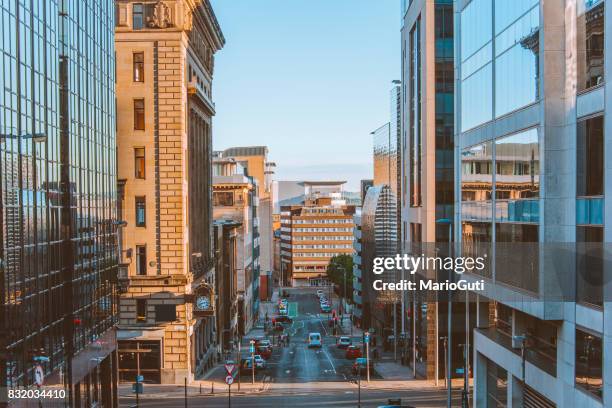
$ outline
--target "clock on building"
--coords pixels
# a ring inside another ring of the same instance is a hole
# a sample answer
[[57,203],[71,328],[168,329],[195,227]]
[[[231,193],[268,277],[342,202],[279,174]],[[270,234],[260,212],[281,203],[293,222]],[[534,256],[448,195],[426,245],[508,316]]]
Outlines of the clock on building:
[[203,295],[196,297],[196,308],[201,311],[205,311],[209,309],[210,307],[210,298],[207,296]]

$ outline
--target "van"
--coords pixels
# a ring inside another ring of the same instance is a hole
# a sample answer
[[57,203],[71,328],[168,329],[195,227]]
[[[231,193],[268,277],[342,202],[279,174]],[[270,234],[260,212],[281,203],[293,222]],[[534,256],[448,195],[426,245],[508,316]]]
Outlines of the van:
[[314,333],[309,333],[308,338],[308,348],[312,348],[316,347],[317,348],[321,348],[322,346],[322,338],[320,333],[312,332]]

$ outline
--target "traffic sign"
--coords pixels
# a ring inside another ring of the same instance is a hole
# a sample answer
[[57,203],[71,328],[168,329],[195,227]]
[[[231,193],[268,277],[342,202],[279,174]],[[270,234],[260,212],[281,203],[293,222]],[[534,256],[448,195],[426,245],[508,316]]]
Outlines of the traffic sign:
[[255,353],[255,342],[256,341],[252,340],[250,342],[249,352],[251,353]]
[[369,343],[370,337],[368,332],[366,332],[364,336],[364,341],[366,344]]
[[39,387],[43,386],[44,380],[44,371],[41,365],[36,365],[34,373],[35,380],[35,384]]
[[132,391],[136,394],[143,394],[144,388],[144,387],[143,383],[138,382],[132,384]]
[[233,364],[225,364],[225,368],[228,375],[232,375],[233,371],[234,371],[235,365]]
[[228,375],[227,377],[226,375],[225,381],[227,385],[232,385],[234,381],[234,377],[230,375]]
[[144,376],[142,375],[137,375],[136,378],[136,382],[143,382],[144,380]]

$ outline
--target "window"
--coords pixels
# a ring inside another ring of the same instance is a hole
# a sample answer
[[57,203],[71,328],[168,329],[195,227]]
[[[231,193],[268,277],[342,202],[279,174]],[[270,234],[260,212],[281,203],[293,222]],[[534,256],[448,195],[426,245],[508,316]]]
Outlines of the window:
[[577,58],[578,92],[603,83],[604,77],[604,8],[605,2],[602,0],[577,0]]
[[177,320],[176,311],[176,305],[156,305],[155,310],[156,322],[171,322]]
[[603,246],[604,238],[604,230],[603,226],[576,226],[576,259],[577,263],[576,272],[576,301],[582,303],[598,307],[603,307],[603,302],[604,250]]
[[216,206],[233,206],[234,204],[234,196],[233,192],[214,192],[213,195],[213,205]]
[[594,196],[603,195],[604,161],[604,121],[602,116],[599,116],[578,122],[577,129],[577,196]]
[[146,246],[144,245],[137,245],[136,248],[136,269],[137,275],[146,275],[147,273],[147,261]]
[[422,169],[421,158],[422,147],[421,132],[421,37],[420,33],[421,27],[420,15],[410,33],[410,37],[409,86],[409,127],[408,131],[409,139],[409,162],[410,186],[410,207],[418,207],[422,205],[421,184],[421,173]]
[[138,147],[134,149],[135,179],[145,179],[145,147]]
[[134,102],[134,130],[145,130],[145,120],[144,103],[144,99],[135,99]]
[[503,407],[507,406],[507,398],[508,376],[507,371],[490,360],[486,359],[487,363],[486,374],[486,407]]
[[[537,279],[539,268],[539,253],[538,249],[539,235],[539,228],[537,224],[503,223],[497,223],[495,229],[496,252],[495,253],[495,276],[497,281],[535,293],[538,293],[539,287],[539,279]],[[517,252],[521,254],[521,258],[516,256]]]
[[133,54],[133,82],[144,82],[144,52],[138,52]]
[[135,3],[132,10],[133,14],[133,29],[135,30],[139,30],[143,28],[144,28],[144,7],[142,3]]
[[135,198],[135,204],[136,222],[136,226],[139,227],[146,227],[146,198],[142,196]]
[[137,299],[136,302],[136,320],[139,322],[144,322],[146,321],[146,317],[147,301],[144,299]]
[[591,393],[598,398],[602,398],[603,383],[602,378],[603,359],[602,346],[602,339],[600,335],[576,328],[576,341],[575,380],[576,386],[581,388]]

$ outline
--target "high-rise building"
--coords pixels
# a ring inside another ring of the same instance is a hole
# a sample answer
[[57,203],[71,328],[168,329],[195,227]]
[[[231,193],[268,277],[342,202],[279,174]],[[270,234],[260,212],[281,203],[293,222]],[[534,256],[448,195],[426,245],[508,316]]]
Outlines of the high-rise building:
[[[431,256],[448,254],[449,224],[453,218],[454,192],[453,165],[454,109],[453,2],[449,0],[403,2],[402,26],[402,86],[401,93],[402,107],[400,148],[402,160],[401,165],[401,187],[400,203],[401,219],[399,239],[401,252],[419,256],[424,253]],[[447,301],[404,291],[401,302],[402,308],[400,325],[412,342],[404,344],[402,352],[407,356],[415,374],[431,379],[440,379],[445,377],[444,340],[447,336]],[[433,270],[419,271],[414,279],[446,279]],[[457,329],[464,327],[461,322],[461,310],[459,306],[454,309],[453,320]],[[451,347],[456,363],[462,361],[461,352],[454,343]],[[459,345],[463,338],[458,334],[451,340]]]
[[342,185],[346,182],[340,181],[303,182],[307,187],[306,197],[302,204],[281,206],[281,286],[316,286],[328,284],[326,272],[330,259],[338,255],[353,255],[353,216],[355,212],[355,206],[347,205],[342,198]]
[[117,136],[118,173],[123,189],[121,212],[127,224],[122,230],[122,278],[127,291],[121,295],[119,342],[119,366],[121,380],[132,381],[137,374],[154,383],[183,383],[185,377],[189,381],[212,365],[217,352],[213,295],[215,283],[212,213],[212,118],[216,111],[212,98],[212,82],[215,53],[224,46],[224,37],[208,0],[179,0],[150,2],[116,1],[116,10],[117,106],[118,117]]
[[[116,314],[117,298],[117,206],[115,118],[115,65],[112,22],[114,13],[112,1],[64,2],[51,0],[31,2],[5,1],[0,4],[4,33],[0,48],[2,62],[0,72],[0,262],[0,387],[12,389],[33,386],[36,373],[44,375],[46,387],[59,389],[66,396],[56,401],[58,406],[117,406]],[[9,405],[21,406],[24,402],[12,400]]]
[[612,206],[605,198],[612,179],[608,163],[612,160],[609,137],[610,96],[612,91],[608,83],[610,64],[603,64],[609,56],[610,20],[606,2],[597,0],[508,2],[487,0],[456,2],[456,106],[455,183],[456,195],[455,236],[464,252],[479,255],[489,253],[488,267],[479,274],[467,274],[466,279],[485,279],[485,291],[470,294],[470,301],[478,306],[473,316],[473,346],[474,406],[543,407],[612,407],[612,365],[608,357],[612,351],[612,329],[610,325],[610,285],[606,277],[603,243],[610,242]]
[[249,332],[257,318],[259,307],[255,305],[258,297],[256,280],[260,266],[260,237],[259,230],[260,224],[258,190],[259,186],[256,179],[247,175],[246,169],[233,158],[215,158],[213,164],[213,216],[216,221],[232,221],[240,225],[237,228],[235,257],[234,262],[237,270],[238,324],[236,335],[243,336]]

